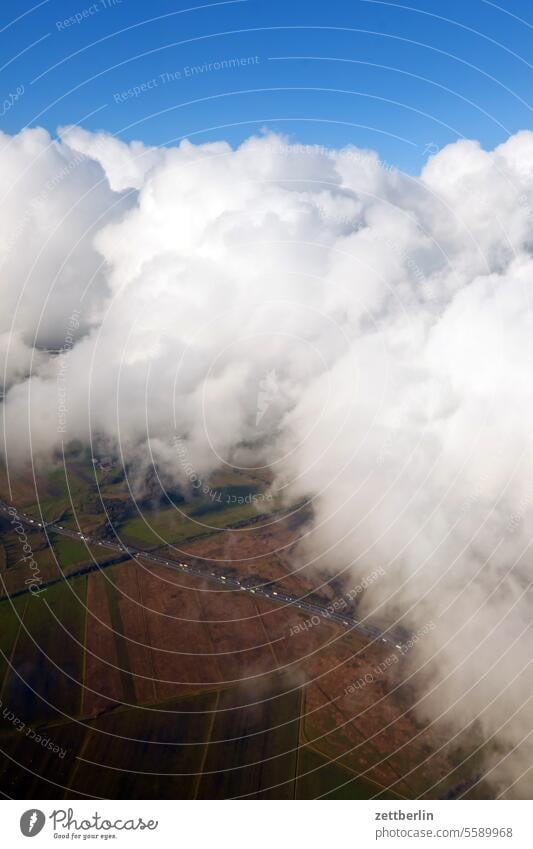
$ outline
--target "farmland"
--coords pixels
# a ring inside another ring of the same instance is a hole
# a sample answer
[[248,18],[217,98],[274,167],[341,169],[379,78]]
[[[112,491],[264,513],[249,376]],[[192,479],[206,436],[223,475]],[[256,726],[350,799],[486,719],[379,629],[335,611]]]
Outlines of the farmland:
[[[3,519],[1,575],[6,596],[0,603],[0,744],[4,753],[0,787],[14,797],[263,798],[440,798],[467,784],[478,763],[468,759],[471,745],[466,732],[454,748],[442,746],[439,730],[423,724],[412,709],[416,697],[405,682],[401,658],[369,687],[348,688],[386,658],[386,649],[355,631],[319,617],[313,627],[304,626],[307,613],[288,604],[214,584],[202,576],[173,571],[145,557],[118,556],[89,543],[30,526],[25,537],[42,579],[40,593],[28,592],[26,562],[21,559],[21,536]],[[213,498],[153,499],[140,507],[130,499],[124,479],[113,469],[96,474],[78,459],[73,465],[73,486],[62,485],[61,473],[17,482],[20,506],[39,517],[41,502],[35,499],[35,486],[44,492],[48,512],[66,528],[143,544],[145,549],[227,569],[228,573],[327,601],[336,598],[339,585],[297,567],[291,555],[301,527],[297,517],[281,513],[261,514],[255,502],[233,503],[267,489],[268,480],[229,471],[211,482],[228,500],[213,505]]]

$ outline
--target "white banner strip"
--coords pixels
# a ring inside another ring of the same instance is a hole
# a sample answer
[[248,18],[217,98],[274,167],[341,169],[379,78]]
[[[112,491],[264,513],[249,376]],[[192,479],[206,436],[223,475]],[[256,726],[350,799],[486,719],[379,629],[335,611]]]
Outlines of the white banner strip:
[[20,801],[4,801],[2,846],[27,846],[30,838],[35,838],[35,847],[57,846],[68,840],[81,844],[123,846],[186,847],[216,847],[220,849],[283,849],[293,846],[321,849],[337,844],[341,847],[365,849],[370,846],[384,847],[482,847],[531,847],[531,801],[393,802],[359,801],[198,801],[194,802],[146,800],[124,801],[42,801],[31,803]]

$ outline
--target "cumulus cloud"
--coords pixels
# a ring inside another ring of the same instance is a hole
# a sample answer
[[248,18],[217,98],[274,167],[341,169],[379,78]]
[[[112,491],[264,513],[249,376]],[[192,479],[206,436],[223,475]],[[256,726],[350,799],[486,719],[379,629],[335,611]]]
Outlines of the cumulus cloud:
[[128,145],[115,137],[105,133],[94,134],[77,125],[67,125],[59,129],[58,135],[66,147],[100,164],[104,170],[107,181],[112,191],[121,192],[131,189],[140,189],[148,172],[159,160],[162,152],[156,148],[145,146],[142,142],[134,141]]
[[[141,470],[156,461],[169,481],[186,486],[187,478],[175,447],[177,439],[200,476],[233,463],[269,464],[287,500],[308,497],[315,515],[301,542],[299,557],[319,568],[360,578],[379,565],[386,574],[366,591],[361,612],[386,623],[399,619],[413,631],[431,621],[435,625],[412,651],[413,672],[424,696],[419,710],[457,730],[473,721],[506,752],[533,729],[525,705],[532,692],[530,621],[533,610],[528,559],[533,502],[530,424],[533,329],[529,299],[533,274],[533,133],[520,133],[489,153],[472,141],[461,141],[434,155],[417,178],[384,168],[374,152],[348,148],[339,151],[295,145],[276,135],[251,138],[235,150],[224,142],[157,150],[68,127],[55,142],[39,129],[1,140],[0,170],[8,187],[0,284],[5,305],[1,334],[7,393],[2,406],[9,459],[22,461],[31,453],[47,456],[71,439],[101,439]],[[32,350],[44,343],[66,348],[57,359]],[[522,747],[520,772],[533,765],[533,750]],[[510,784],[502,769],[494,769],[495,781]],[[68,331],[73,311],[79,326]],[[58,421],[58,385],[63,411]]]

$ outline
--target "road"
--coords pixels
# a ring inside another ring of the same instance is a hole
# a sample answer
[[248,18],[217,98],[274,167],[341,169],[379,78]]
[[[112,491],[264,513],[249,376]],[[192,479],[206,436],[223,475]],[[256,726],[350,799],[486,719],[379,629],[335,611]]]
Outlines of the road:
[[[378,640],[392,648],[402,650],[402,642],[407,638],[405,633],[400,634],[392,629],[382,630],[371,624],[357,620],[347,611],[339,612],[330,605],[321,605],[314,601],[309,601],[304,597],[295,596],[266,584],[257,584],[251,577],[239,580],[214,564],[204,565],[173,560],[153,553],[135,549],[114,540],[92,538],[89,535],[74,531],[56,523],[44,523],[36,520],[12,506],[0,501],[0,514],[7,514],[12,522],[14,517],[8,510],[16,510],[16,519],[26,526],[40,529],[84,542],[88,545],[101,547],[113,551],[122,556],[150,561],[178,572],[196,576],[214,584],[264,598],[281,605],[289,605],[310,614],[311,618],[317,616],[324,620],[332,621],[350,630],[354,630],[372,640]],[[88,569],[85,567],[82,572],[93,571],[96,567]],[[75,577],[76,573],[69,573],[69,578]],[[55,579],[50,583],[55,583],[62,579]]]

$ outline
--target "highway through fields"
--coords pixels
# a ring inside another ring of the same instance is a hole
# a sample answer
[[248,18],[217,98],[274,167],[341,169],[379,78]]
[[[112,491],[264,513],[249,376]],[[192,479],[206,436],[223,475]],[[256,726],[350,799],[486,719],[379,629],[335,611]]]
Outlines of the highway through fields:
[[[393,629],[381,630],[370,623],[357,620],[350,611],[348,603],[342,600],[328,604],[290,594],[271,583],[258,583],[256,578],[239,579],[215,563],[177,561],[162,555],[135,549],[116,540],[94,538],[89,535],[74,531],[54,522],[40,522],[14,507],[0,501],[0,513],[8,516],[13,523],[19,522],[31,528],[43,530],[47,534],[51,532],[117,553],[118,558],[104,564],[94,563],[71,572],[66,576],[56,578],[42,584],[42,588],[52,584],[116,564],[130,558],[153,562],[159,565],[181,573],[195,576],[229,590],[240,591],[269,600],[280,605],[289,605],[310,614],[309,624],[317,624],[312,621],[314,617],[334,622],[349,630],[354,630],[369,639],[379,641],[391,648],[402,650],[404,642],[409,635],[405,632],[399,633]],[[29,588],[11,594],[12,597],[29,592]],[[305,622],[299,625],[305,628]],[[338,606],[344,608],[340,612]]]

